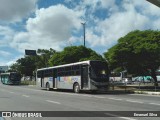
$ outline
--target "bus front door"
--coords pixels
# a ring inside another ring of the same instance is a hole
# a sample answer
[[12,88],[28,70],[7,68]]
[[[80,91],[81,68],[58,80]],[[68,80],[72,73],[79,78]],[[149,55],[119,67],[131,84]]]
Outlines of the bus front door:
[[53,90],[55,88],[56,90],[57,86],[57,70],[55,68],[53,71]]
[[53,88],[55,88],[55,78],[53,76]]
[[88,66],[82,66],[82,67],[81,71],[82,69],[81,73],[82,75],[81,80],[81,84],[82,90],[84,88],[88,88]]
[[44,78],[41,78],[41,87],[45,87],[44,84]]

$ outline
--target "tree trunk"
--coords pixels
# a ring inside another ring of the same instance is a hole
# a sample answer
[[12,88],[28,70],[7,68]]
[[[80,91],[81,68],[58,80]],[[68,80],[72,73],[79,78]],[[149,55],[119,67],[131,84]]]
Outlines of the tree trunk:
[[154,85],[157,86],[158,86],[158,84],[156,74],[156,70],[151,70],[151,76],[154,80]]

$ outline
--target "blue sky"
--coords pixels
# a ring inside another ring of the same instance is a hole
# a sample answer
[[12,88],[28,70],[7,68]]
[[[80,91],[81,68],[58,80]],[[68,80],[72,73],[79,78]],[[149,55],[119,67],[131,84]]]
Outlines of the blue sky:
[[82,22],[86,22],[86,46],[93,49],[100,54],[102,54],[108,50],[111,47],[116,44],[118,39],[124,36],[129,32],[135,30],[144,30],[148,29],[159,30],[160,28],[160,10],[157,6],[153,5],[145,0],[13,0],[0,0],[0,56],[0,65],[10,65],[15,62],[19,58],[24,57],[24,53],[25,49],[47,49],[52,48],[58,51],[62,51],[64,47],[74,45],[83,45],[83,31]]

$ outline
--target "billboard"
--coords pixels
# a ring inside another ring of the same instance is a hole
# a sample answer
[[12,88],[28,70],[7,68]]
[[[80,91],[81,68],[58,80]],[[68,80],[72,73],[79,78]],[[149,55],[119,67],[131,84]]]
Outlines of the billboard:
[[36,50],[25,50],[25,55],[37,55],[36,52]]

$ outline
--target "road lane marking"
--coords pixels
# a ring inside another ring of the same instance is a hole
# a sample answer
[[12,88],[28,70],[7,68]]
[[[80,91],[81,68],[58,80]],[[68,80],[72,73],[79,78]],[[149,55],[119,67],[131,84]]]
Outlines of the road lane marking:
[[1,89],[1,91],[6,91],[3,89]]
[[45,100],[48,102],[56,104],[60,104],[62,103],[50,100]]
[[135,119],[127,117],[121,117],[117,115],[109,113],[103,113],[112,117],[116,117],[127,120],[138,120],[136,119]]
[[16,93],[14,92],[8,92],[11,93]]
[[148,104],[156,105],[160,105],[160,104],[156,103],[150,103]]
[[107,97],[97,96],[93,96],[96,98],[105,98]]
[[25,97],[29,97],[31,96],[25,95],[21,95]]
[[123,99],[112,98],[108,98],[108,99],[115,100],[119,100],[119,101]]
[[140,103],[144,103],[144,102],[131,100],[125,100],[128,102]]
[[79,95],[82,96],[88,97],[92,97],[94,96],[88,95]]
[[160,97],[160,96],[156,95],[143,94],[131,94],[129,95],[136,96],[142,96],[151,97],[149,96],[156,97]]

